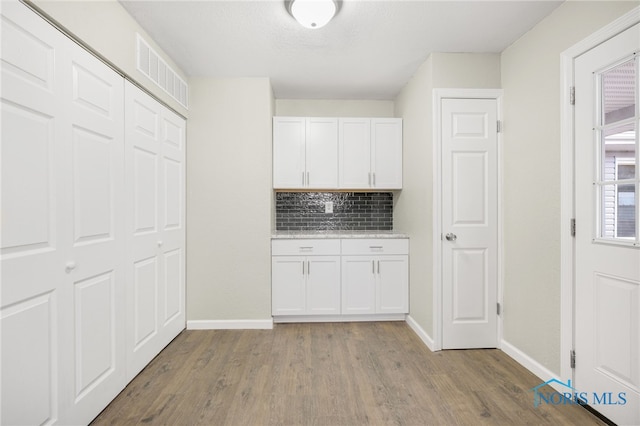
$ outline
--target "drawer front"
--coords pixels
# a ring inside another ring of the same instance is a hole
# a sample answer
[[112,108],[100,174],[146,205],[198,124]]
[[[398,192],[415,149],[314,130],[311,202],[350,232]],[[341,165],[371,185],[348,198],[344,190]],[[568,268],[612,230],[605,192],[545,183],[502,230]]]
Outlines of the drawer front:
[[336,239],[279,239],[275,240],[272,240],[272,256],[287,255],[340,255],[340,240]]
[[397,239],[342,239],[342,255],[373,255],[377,254],[396,255],[407,255],[409,252],[409,241],[407,238]]

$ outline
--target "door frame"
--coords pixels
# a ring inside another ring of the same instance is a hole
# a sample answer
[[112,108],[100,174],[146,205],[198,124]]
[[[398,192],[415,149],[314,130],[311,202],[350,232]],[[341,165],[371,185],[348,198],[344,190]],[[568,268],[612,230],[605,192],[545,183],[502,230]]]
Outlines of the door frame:
[[622,16],[561,53],[560,122],[561,129],[560,149],[561,180],[560,237],[561,254],[560,261],[561,285],[560,353],[561,377],[574,379],[574,372],[570,364],[570,353],[574,349],[575,337],[575,243],[574,238],[571,234],[571,222],[575,215],[575,188],[574,183],[575,169],[574,154],[575,138],[574,107],[571,103],[571,88],[575,86],[574,77],[574,60],[579,56],[636,24],[640,23],[640,6],[631,10]]
[[[443,99],[495,99],[497,104],[497,119],[502,122],[502,107],[503,89],[451,89],[435,88],[433,92],[433,159],[432,215],[433,219],[432,228],[433,271],[432,282],[433,314],[433,351],[442,350],[442,331],[443,321],[442,296],[443,292],[442,273],[442,238],[438,238],[442,233],[442,166],[441,162],[442,148],[442,110],[441,105]],[[498,203],[497,210],[498,214],[497,221],[497,300],[502,307],[503,291],[503,205],[502,201],[503,187],[502,182],[503,176],[502,153],[502,131],[497,133],[497,178],[498,182],[497,195]],[[501,348],[502,336],[502,315],[498,315],[497,322],[497,347]]]

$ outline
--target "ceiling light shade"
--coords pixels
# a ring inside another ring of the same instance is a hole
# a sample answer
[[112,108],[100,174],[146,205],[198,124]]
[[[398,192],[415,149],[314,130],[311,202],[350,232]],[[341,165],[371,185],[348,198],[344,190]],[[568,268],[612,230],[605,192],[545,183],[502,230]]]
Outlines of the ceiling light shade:
[[312,29],[317,29],[326,25],[334,16],[337,10],[337,5],[335,0],[291,0],[288,5],[289,13],[304,27]]

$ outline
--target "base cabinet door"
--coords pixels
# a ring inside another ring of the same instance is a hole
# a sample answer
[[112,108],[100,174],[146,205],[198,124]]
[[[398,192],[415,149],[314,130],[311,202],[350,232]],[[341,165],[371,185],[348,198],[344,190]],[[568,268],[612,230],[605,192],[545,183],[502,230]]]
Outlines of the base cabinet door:
[[307,259],[306,278],[306,314],[313,315],[333,315],[340,314],[340,256],[314,256]]
[[376,271],[377,279],[377,286],[376,313],[408,313],[408,256],[387,256],[378,259]]
[[305,257],[299,256],[279,256],[272,258],[272,314],[276,316],[279,315],[303,315],[305,311],[306,292],[305,291],[305,275],[303,269],[305,266]]
[[334,315],[340,313],[340,256],[273,256],[272,261],[272,312],[273,316],[290,315]]
[[367,256],[342,256],[342,314],[373,314],[376,310],[376,294],[375,269],[375,261],[373,257]]

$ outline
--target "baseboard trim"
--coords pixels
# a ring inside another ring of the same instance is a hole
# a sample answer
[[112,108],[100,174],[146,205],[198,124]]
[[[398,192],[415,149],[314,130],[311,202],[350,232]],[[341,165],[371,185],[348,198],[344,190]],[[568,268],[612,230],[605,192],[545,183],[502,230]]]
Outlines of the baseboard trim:
[[274,316],[273,321],[276,323],[300,323],[345,322],[364,322],[387,321],[405,321],[406,314],[372,314],[368,315],[319,315],[285,316]]
[[267,319],[265,320],[195,320],[187,321],[187,330],[212,330],[235,329],[273,329],[273,319]]
[[[541,382],[546,382],[552,379],[558,379],[563,381],[571,377],[563,378],[554,373],[526,354],[515,346],[504,340],[501,340],[501,350],[517,362],[539,378],[541,379]],[[563,392],[567,389],[554,382],[553,382],[549,384],[549,385],[559,392]]]
[[433,340],[421,326],[409,315],[406,316],[406,321],[409,326],[418,336],[429,349],[433,352],[435,346]]

